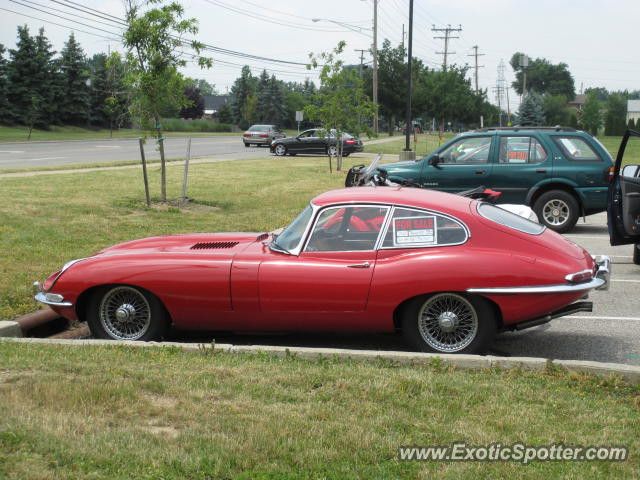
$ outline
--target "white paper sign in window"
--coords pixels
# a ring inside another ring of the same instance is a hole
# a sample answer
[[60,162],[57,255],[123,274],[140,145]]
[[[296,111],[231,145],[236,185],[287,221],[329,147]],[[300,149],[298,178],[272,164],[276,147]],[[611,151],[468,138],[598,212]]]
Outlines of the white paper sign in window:
[[433,245],[437,243],[435,224],[435,216],[417,216],[413,217],[393,218],[393,236],[394,246],[398,247],[424,245]]

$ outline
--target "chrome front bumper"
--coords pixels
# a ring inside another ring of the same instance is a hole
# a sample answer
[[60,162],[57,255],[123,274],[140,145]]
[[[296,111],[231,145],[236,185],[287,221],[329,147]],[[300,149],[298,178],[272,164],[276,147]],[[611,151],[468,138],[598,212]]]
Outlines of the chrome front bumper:
[[532,286],[520,287],[500,287],[478,288],[470,288],[466,291],[470,293],[492,295],[531,294],[564,293],[587,291],[592,289],[601,290],[608,290],[610,281],[611,261],[608,256],[593,257],[597,267],[596,273],[590,281],[582,283]]
[[40,282],[36,281],[33,284],[34,297],[36,301],[50,306],[67,307],[71,307],[74,305],[70,302],[65,302],[62,295],[56,294],[51,292],[45,293],[43,288]]

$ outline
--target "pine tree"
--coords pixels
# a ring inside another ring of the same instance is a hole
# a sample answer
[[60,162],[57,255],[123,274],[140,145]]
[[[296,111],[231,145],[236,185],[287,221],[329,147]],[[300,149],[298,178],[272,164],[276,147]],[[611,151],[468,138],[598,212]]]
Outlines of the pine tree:
[[220,108],[218,112],[218,118],[219,122],[225,124],[229,124],[233,123],[233,116],[231,108],[229,104],[225,102]]
[[90,117],[90,101],[89,86],[86,84],[89,78],[88,71],[88,65],[83,50],[76,40],[72,32],[61,53],[60,63],[59,61],[62,89],[62,96],[60,104],[59,115],[60,120],[65,124],[78,125],[85,125],[89,123]]
[[35,38],[36,52],[36,59],[38,72],[37,97],[39,100],[39,118],[36,124],[37,128],[48,128],[51,123],[61,123],[60,114],[60,104],[63,99],[62,80],[59,72],[60,66],[59,60],[52,60],[56,53],[52,49],[52,45],[44,34],[44,28],[40,28],[38,34]]
[[249,66],[244,66],[240,77],[236,79],[231,89],[232,102],[231,107],[232,109],[234,122],[242,128],[247,128],[253,120],[253,113],[252,108],[255,104],[255,98],[256,81],[255,77],[253,77]]
[[541,96],[534,92],[530,92],[525,98],[519,107],[518,114],[521,126],[541,126],[545,124],[544,109],[543,101]]
[[9,50],[11,60],[7,67],[8,90],[7,97],[13,113],[11,121],[27,125],[31,123],[29,120],[37,121],[37,112],[33,111],[34,106],[38,103],[40,73],[38,66],[36,45],[34,39],[29,34],[28,26],[18,26],[18,40],[16,44],[16,49]]
[[266,70],[263,70],[257,82],[256,89],[256,95],[257,99],[256,108],[255,121],[259,123],[268,124],[272,123],[268,120],[270,105],[269,107],[270,99],[270,83],[268,74]]
[[7,68],[7,61],[4,57],[5,50],[4,46],[0,43],[0,124],[11,124],[13,117],[7,97],[9,89],[8,85]]
[[283,126],[285,115],[284,101],[282,87],[282,83],[276,79],[276,78],[273,74],[269,80],[268,89],[268,100],[265,119],[265,123]]

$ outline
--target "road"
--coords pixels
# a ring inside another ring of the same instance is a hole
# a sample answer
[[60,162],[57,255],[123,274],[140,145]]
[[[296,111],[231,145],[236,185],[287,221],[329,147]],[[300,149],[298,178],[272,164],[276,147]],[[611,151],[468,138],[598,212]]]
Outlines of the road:
[[[580,221],[573,232],[565,237],[582,246],[595,255],[609,255],[614,263],[610,291],[593,291],[588,299],[594,303],[593,313],[582,313],[553,320],[548,324],[518,332],[507,332],[498,335],[489,354],[501,356],[522,356],[561,359],[583,360],[640,365],[640,266],[632,264],[632,246],[613,247],[609,245],[605,213],[587,217],[585,224]],[[399,335],[330,334],[249,335],[212,333],[208,335],[180,332],[174,332],[174,340],[210,342],[212,337],[219,343],[295,346],[314,346],[382,350],[409,350]]]
[[[48,167],[60,165],[103,163],[107,162],[141,160],[138,139],[119,139],[113,140],[46,142],[16,143],[0,143],[0,169],[39,167]],[[191,158],[210,156],[235,159],[259,158],[270,155],[269,150],[263,147],[244,147],[240,136],[193,137],[191,145]],[[185,158],[188,138],[184,137],[174,137],[165,139],[165,158],[170,159]],[[146,159],[160,159],[155,140],[149,139],[145,146]]]

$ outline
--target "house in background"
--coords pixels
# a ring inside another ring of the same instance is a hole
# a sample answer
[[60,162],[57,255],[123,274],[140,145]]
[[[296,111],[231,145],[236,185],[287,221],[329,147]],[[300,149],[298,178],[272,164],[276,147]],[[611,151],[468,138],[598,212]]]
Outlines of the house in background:
[[220,107],[231,102],[231,95],[203,95],[204,100],[205,104],[204,111],[204,118],[214,119],[218,119],[218,112]]
[[627,112],[626,121],[628,125],[630,119],[633,119],[637,126],[640,118],[640,100],[628,100],[627,107]]
[[570,101],[567,103],[567,107],[573,108],[578,112],[582,111],[583,106],[586,100],[587,96],[586,94],[577,94],[574,99]]

